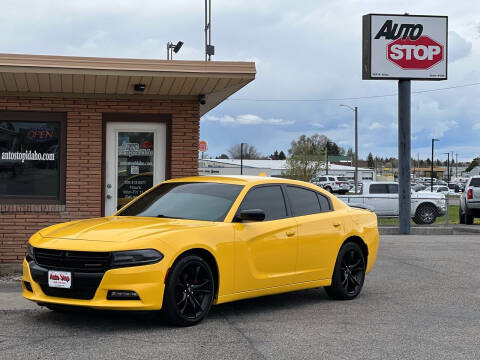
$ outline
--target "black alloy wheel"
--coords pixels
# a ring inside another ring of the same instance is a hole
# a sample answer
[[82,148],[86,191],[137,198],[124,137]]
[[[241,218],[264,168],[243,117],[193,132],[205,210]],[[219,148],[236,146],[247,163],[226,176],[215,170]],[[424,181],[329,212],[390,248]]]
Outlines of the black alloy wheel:
[[170,271],[167,281],[164,297],[163,312],[164,316],[169,323],[180,326],[189,326],[197,324],[206,317],[211,307],[214,297],[214,278],[210,267],[205,260],[198,256],[194,255],[189,255],[179,259]]
[[366,265],[364,256],[362,251],[356,243],[348,242],[342,246],[339,252],[333,273],[331,286],[325,288],[327,295],[334,299],[341,300],[352,300],[360,294],[365,279]]

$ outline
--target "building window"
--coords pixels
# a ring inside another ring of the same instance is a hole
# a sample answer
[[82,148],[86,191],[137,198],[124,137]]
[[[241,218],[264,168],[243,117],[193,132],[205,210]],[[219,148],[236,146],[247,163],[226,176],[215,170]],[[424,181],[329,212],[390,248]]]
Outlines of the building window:
[[65,165],[66,113],[26,112],[0,112],[0,202],[23,203],[52,203],[63,204],[65,197]]

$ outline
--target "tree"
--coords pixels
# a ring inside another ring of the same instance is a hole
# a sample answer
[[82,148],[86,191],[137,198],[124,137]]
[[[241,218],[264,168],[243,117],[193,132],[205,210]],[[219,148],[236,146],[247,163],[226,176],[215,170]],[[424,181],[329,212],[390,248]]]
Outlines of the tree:
[[375,166],[375,164],[373,156],[371,152],[368,155],[367,160],[368,166],[367,164],[368,168],[374,168]]
[[472,170],[477,166],[480,166],[480,157],[473,159],[471,163],[469,165],[465,170],[466,172],[470,172]]
[[289,156],[287,160],[286,167],[284,174],[289,177],[305,181],[309,181],[317,175],[325,161],[325,150],[328,149],[328,155],[340,155],[344,154],[344,149],[340,147],[334,142],[324,135],[315,134],[311,136],[301,135],[297,140],[293,140],[290,148],[288,151]]
[[[243,159],[258,159],[262,158],[262,154],[255,148],[255,146],[244,143],[243,148]],[[228,153],[230,154],[230,158],[235,159],[240,159],[241,157],[241,144],[237,144],[232,146],[228,149]]]
[[280,151],[279,156],[279,158],[277,159],[281,160],[285,160],[286,158],[286,156],[284,152],[282,151]]
[[279,155],[278,150],[277,151],[276,149],[274,153],[270,155],[270,159],[274,160],[278,160],[279,159]]
[[216,159],[229,159],[228,155],[223,153],[221,155],[216,157]]

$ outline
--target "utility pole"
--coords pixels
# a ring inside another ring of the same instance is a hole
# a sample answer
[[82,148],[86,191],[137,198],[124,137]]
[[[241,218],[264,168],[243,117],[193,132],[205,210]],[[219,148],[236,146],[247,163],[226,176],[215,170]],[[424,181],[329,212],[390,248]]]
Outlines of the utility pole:
[[450,153],[448,152],[444,154],[447,154],[447,183],[449,186],[450,180]]
[[456,155],[455,165],[456,167],[455,172],[455,176],[457,179],[458,175],[458,153],[454,154]]
[[326,171],[326,175],[328,175],[328,139],[327,141],[325,151],[325,157]]
[[355,186],[355,193],[357,193],[358,181],[358,110],[357,106],[356,106],[352,108],[351,106],[343,104],[338,105],[341,106],[346,107],[348,108],[353,111],[354,111],[354,115],[355,141],[355,152],[354,156],[355,166],[354,180]]

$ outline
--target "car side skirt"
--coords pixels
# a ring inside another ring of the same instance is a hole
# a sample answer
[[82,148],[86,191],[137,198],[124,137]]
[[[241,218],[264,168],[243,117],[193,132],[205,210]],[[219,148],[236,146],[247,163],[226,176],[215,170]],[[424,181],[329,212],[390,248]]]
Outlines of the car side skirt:
[[298,283],[275,287],[260,289],[236,293],[220,296],[217,299],[216,304],[224,303],[238,300],[282,293],[295,291],[319,287],[330,286],[331,284],[331,279],[322,279],[313,281]]

